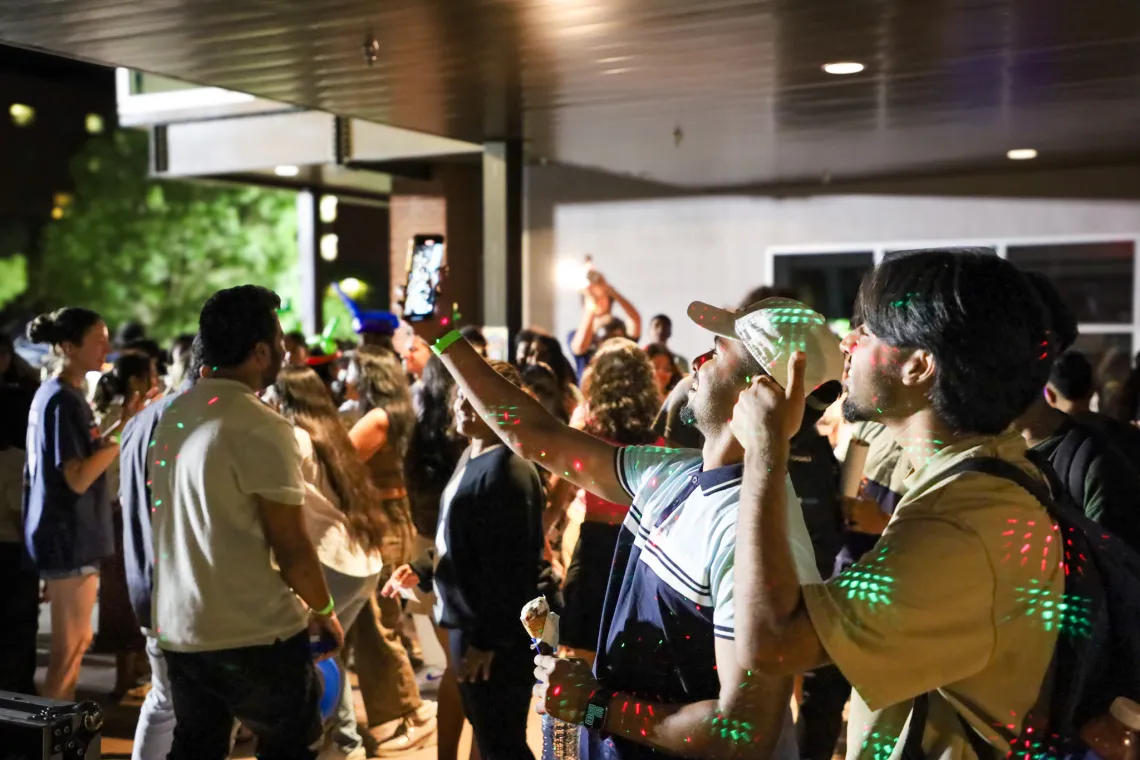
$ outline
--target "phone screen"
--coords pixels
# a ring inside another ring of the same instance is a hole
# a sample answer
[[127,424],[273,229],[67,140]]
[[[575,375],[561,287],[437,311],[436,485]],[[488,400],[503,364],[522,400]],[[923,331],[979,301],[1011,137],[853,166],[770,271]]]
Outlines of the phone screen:
[[417,235],[413,239],[409,256],[403,310],[403,317],[409,321],[420,321],[431,317],[434,313],[437,290],[440,280],[444,257],[444,240],[442,236],[433,236]]

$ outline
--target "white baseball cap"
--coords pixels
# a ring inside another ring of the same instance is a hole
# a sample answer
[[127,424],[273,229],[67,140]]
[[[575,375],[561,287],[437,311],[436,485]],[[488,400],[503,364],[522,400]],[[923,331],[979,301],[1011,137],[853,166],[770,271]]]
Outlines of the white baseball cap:
[[805,393],[810,393],[828,381],[841,379],[844,361],[838,336],[830,330],[824,317],[799,301],[773,296],[736,311],[718,308],[699,301],[692,302],[687,311],[689,317],[699,326],[725,338],[741,341],[748,351],[781,387],[786,383],[788,362],[795,352],[806,353],[805,378]]

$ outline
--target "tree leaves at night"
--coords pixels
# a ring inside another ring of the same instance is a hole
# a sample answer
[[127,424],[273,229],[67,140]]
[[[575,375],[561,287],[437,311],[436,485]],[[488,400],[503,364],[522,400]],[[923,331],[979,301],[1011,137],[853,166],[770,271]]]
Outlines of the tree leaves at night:
[[113,332],[123,321],[134,320],[146,326],[149,335],[161,339],[196,330],[199,311],[207,297],[220,289],[250,282],[275,289],[286,301],[296,288],[296,220],[294,196],[288,192],[218,183],[158,180],[147,177],[148,145],[146,133],[121,130],[90,140],[73,161],[74,200],[64,211],[63,218],[45,228],[40,271],[34,274],[33,285],[47,306],[81,305],[101,313]]

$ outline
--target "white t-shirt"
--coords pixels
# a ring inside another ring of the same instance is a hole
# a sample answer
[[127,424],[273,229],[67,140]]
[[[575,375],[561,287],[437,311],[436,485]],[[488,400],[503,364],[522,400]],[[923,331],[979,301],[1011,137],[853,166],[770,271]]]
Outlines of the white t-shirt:
[[155,432],[151,470],[155,566],[153,598],[154,618],[161,648],[177,651],[208,651],[269,644],[296,635],[307,626],[307,611],[275,569],[259,511],[258,496],[281,504],[302,506],[305,493],[300,454],[291,424],[257,399],[248,386],[232,380],[205,379],[171,403]]
[[325,469],[315,452],[311,438],[306,431],[298,427],[293,428],[302,460],[302,471],[305,481],[304,508],[307,528],[322,564],[341,574],[364,579],[381,572],[384,562],[380,551],[366,552],[357,544],[350,540],[347,521],[338,496],[333,489]]

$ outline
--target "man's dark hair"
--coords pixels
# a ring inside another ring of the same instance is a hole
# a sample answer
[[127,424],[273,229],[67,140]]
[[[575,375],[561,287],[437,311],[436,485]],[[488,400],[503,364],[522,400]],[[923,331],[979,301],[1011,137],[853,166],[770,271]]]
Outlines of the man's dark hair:
[[285,340],[291,341],[306,347],[307,342],[303,332],[299,330],[295,330],[289,332],[284,335]]
[[655,322],[660,322],[665,325],[671,327],[672,325],[672,321],[670,317],[664,314],[657,314],[652,317],[650,321],[650,325]]
[[127,343],[122,346],[123,352],[132,352],[145,354],[150,358],[163,362],[165,358],[164,352],[159,344],[156,340],[148,338],[141,338]]
[[245,285],[216,292],[208,299],[201,311],[199,325],[203,363],[207,366],[221,368],[237,367],[248,359],[258,343],[274,344],[277,334],[277,310],[282,302],[275,292],[261,286]]
[[1084,354],[1077,351],[1066,351],[1055,362],[1049,377],[1049,383],[1066,399],[1072,401],[1082,401],[1090,397],[1094,390],[1094,375],[1092,365]]
[[133,342],[141,340],[146,338],[146,329],[141,323],[134,321],[127,321],[120,325],[115,334],[114,343],[117,347],[122,348]]
[[1058,352],[1063,352],[1068,350],[1076,340],[1079,334],[1078,324],[1072,313],[1064,303],[1058,291],[1050,279],[1045,275],[1038,272],[1023,272],[1027,279],[1037,292],[1046,310],[1053,338],[1057,345]]
[[471,344],[486,346],[487,340],[483,332],[479,327],[472,325],[467,325],[460,329],[461,335]]
[[930,396],[935,413],[956,433],[999,434],[1027,408],[1044,386],[1058,349],[1042,299],[1026,278],[1011,264],[987,251],[959,249],[953,252],[941,250],[915,251],[886,260],[863,278],[855,309],[870,332],[892,347],[927,350],[935,357],[936,373]]
[[748,292],[738,307],[742,309],[767,298],[778,297],[795,299],[799,298],[792,289],[772,286],[760,286]]

